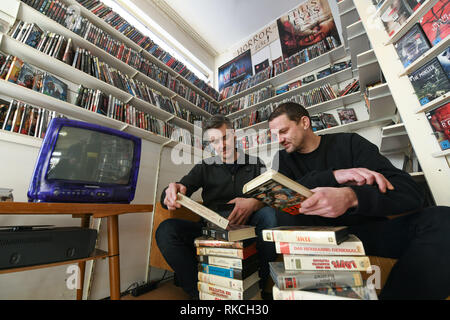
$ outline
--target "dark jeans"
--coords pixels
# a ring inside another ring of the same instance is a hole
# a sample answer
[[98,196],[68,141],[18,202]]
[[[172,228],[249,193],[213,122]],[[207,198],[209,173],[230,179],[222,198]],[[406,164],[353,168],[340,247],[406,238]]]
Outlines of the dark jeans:
[[[350,232],[356,235],[363,243],[367,255],[371,255],[398,259],[391,272],[380,294],[379,299],[444,299],[450,295],[450,207],[435,206],[423,209],[415,213],[390,219],[350,226]],[[279,212],[278,221],[280,225],[332,225],[334,219],[301,215],[295,216]]]
[[[178,281],[183,290],[189,294],[193,298],[198,297],[198,291],[197,287],[198,277],[198,262],[196,258],[196,251],[194,245],[194,239],[201,236],[201,229],[203,225],[201,222],[195,222],[179,219],[167,219],[160,224],[155,234],[155,239],[160,250],[165,259],[174,271]],[[276,211],[269,207],[265,207],[255,212],[254,212],[246,224],[254,226],[257,237],[256,243],[260,264],[260,269],[259,274],[261,279],[260,284],[263,290],[270,273],[268,262],[276,260],[276,255],[274,243],[262,241],[262,230],[275,227],[277,226],[276,215]],[[222,216],[227,217],[230,212],[219,212]]]

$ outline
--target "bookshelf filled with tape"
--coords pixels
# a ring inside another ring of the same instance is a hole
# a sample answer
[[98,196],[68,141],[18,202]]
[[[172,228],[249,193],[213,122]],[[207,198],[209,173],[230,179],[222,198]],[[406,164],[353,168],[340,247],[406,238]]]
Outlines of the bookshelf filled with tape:
[[[448,119],[449,88],[448,68],[442,59],[448,51],[449,42],[448,31],[438,16],[448,14],[448,1],[432,0],[419,1],[405,0],[400,7],[391,0],[377,1],[353,0],[354,6],[361,18],[359,23],[362,24],[373,49],[373,61],[382,71],[398,113],[398,122],[382,127],[380,151],[386,155],[413,151],[417,163],[410,174],[416,179],[425,180],[437,205],[449,205],[448,193],[444,190],[450,174],[449,150],[446,141],[446,127],[448,129],[445,113]],[[426,75],[433,69],[433,86],[428,85]],[[434,18],[433,30],[439,30],[439,35],[430,33],[430,16]],[[410,50],[415,46],[416,50]],[[391,13],[395,13],[395,18]]]
[[[5,59],[16,57],[20,62],[42,73],[48,73],[67,84],[67,98],[63,101],[19,85],[11,78],[1,81],[1,94],[4,101],[15,99],[36,107],[48,109],[64,116],[107,126],[128,132],[150,141],[166,146],[173,147],[179,142],[201,149],[201,141],[194,141],[195,121],[201,121],[210,117],[216,107],[215,99],[127,37],[118,31],[75,1],[43,1],[50,6],[38,8],[36,2],[7,0],[18,3],[14,24],[0,36],[0,49]],[[129,55],[127,59],[119,55],[90,39],[91,33],[82,34],[70,21],[82,21],[90,26],[101,28],[109,38],[116,40]],[[91,104],[90,109],[77,103],[81,89],[96,97],[92,101],[98,102],[98,96],[105,96],[109,107],[119,105],[125,109],[123,117],[116,117],[111,110],[99,110]],[[75,13],[81,12],[81,16],[73,15],[70,20],[67,16],[54,14],[57,6],[61,8],[75,8]],[[40,42],[32,42],[32,32],[39,34]],[[8,137],[8,131],[2,130],[2,138]],[[71,56],[70,61],[65,60],[68,51]],[[43,44],[45,36],[49,38],[46,43],[47,47]],[[60,55],[55,53],[60,49]]]
[[[341,132],[351,132],[370,127],[389,125],[396,121],[396,107],[387,84],[382,82],[382,73],[368,38],[352,0],[345,0],[338,3],[343,33],[342,44],[318,56],[301,63],[279,74],[262,81],[257,84],[219,102],[222,111],[235,125],[237,135],[238,145],[251,154],[262,154],[273,149],[273,153],[280,148],[276,137],[269,132],[267,118],[270,113],[278,104],[288,101],[295,101],[304,105],[313,118],[313,129],[318,135]],[[331,125],[320,118],[324,113],[332,120]],[[356,89],[347,91],[353,83]],[[349,109],[353,113],[344,113]],[[324,73],[329,68],[331,72]]]

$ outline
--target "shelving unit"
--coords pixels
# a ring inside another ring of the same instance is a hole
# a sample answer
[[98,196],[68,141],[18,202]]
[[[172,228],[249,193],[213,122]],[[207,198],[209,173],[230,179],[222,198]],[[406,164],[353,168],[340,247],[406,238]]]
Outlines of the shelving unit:
[[382,134],[380,147],[380,151],[382,154],[397,153],[401,152],[406,149],[410,146],[410,142],[409,137],[406,131],[403,123],[400,123],[382,128]]
[[6,141],[12,143],[24,145],[36,148],[40,148],[42,144],[42,139],[25,135],[13,132],[2,130],[0,128],[0,140]]
[[[207,117],[212,115],[185,99],[166,87],[120,60],[73,32],[64,27],[48,17],[22,2],[21,1],[17,19],[27,22],[36,23],[41,29],[50,31],[72,39],[74,46],[83,48],[89,51],[95,56],[112,67],[120,71],[129,77],[140,81],[169,97],[179,102],[181,106],[191,111]],[[157,65],[164,70],[168,71],[175,77],[181,81],[181,76],[173,70],[144,50],[132,41],[110,26],[102,20],[80,5],[75,1],[68,1],[70,5],[74,5],[81,9],[82,13],[89,12],[90,14],[88,17],[91,22],[101,28],[108,26],[108,32],[113,34],[115,38],[118,37],[120,41],[124,40],[125,44],[131,48],[139,52],[149,54],[144,56],[153,63]],[[209,96],[185,79],[184,80],[189,83],[189,87],[195,90],[199,90],[204,96]],[[48,59],[58,60],[41,53],[44,56]],[[80,71],[75,68],[72,70]],[[65,63],[58,61],[62,64]]]
[[357,55],[357,62],[360,84],[360,91],[364,92],[367,84],[375,83],[376,82],[381,81],[381,70],[373,49],[368,50],[368,51],[361,53]]
[[431,9],[439,0],[427,0],[415,11],[413,15],[410,16],[407,20],[389,39],[389,40],[384,43],[385,45],[389,45],[394,43],[398,41],[413,25],[419,21],[421,17]]
[[446,49],[450,44],[450,38],[448,37],[447,37],[436,45],[431,48],[427,51],[421,56],[402,71],[399,75],[399,77],[410,74],[415,71],[421,67],[428,61],[436,57]]
[[352,66],[353,69],[357,69],[358,62],[357,59],[357,55],[364,52],[370,50],[370,41],[369,41],[361,20],[358,21],[346,27],[348,37],[349,51],[351,56]]
[[447,93],[431,101],[426,104],[416,108],[414,111],[417,115],[418,114],[430,111],[432,109],[438,106],[446,103],[450,101],[450,94],[448,91]]
[[299,87],[281,94],[277,95],[253,105],[243,109],[227,115],[228,118],[233,119],[241,115],[257,109],[263,106],[281,101],[284,99],[289,98],[293,96],[310,90],[314,88],[328,83],[332,85],[352,79],[354,76],[354,72],[350,69],[352,68],[348,68],[332,74],[330,75]]
[[190,82],[168,66],[151,54],[145,50],[135,43],[130,39],[118,31],[113,27],[74,0],[60,0],[69,6],[75,6],[80,9],[80,12],[82,16],[87,18],[92,23],[99,28],[110,34],[114,35],[114,38],[121,41],[129,47],[138,52],[142,54],[146,58],[159,67],[164,70],[168,72],[173,76],[198,93],[211,102],[217,103],[217,101],[192,83]]
[[221,106],[225,105],[250,93],[257,90],[270,85],[274,87],[278,87],[284,84],[290,83],[299,77],[299,75],[303,75],[313,71],[330,65],[346,56],[345,50],[343,45],[338,47],[317,57],[299,65],[276,76],[268,79],[254,86],[240,92],[226,99],[220,101],[219,103]]
[[[165,122],[171,122],[181,128],[188,130],[192,135],[196,127],[191,123],[154,105],[82,71],[16,40],[5,34],[0,34],[0,51],[15,55],[39,69],[49,72],[69,83],[82,84],[88,88],[101,90],[104,94],[110,94],[125,103],[129,103],[138,109],[151,115]],[[209,113],[147,76],[106,52],[39,12],[20,1],[16,19],[37,24],[41,29],[59,34],[67,38],[71,38],[75,47],[80,47],[87,50],[104,62],[128,76],[138,80],[178,102],[184,108],[205,117],[211,117]],[[45,108],[80,120],[98,124],[131,133],[143,139],[165,146],[174,147],[173,140],[154,133],[87,110],[74,105],[69,102],[64,102],[6,81],[0,80],[0,91],[11,98],[23,101],[29,104]],[[130,46],[133,42],[129,39],[115,31],[114,35],[118,34],[120,40],[128,39],[125,44]],[[95,16],[97,25],[103,26],[107,23],[101,24],[102,20]],[[73,98],[75,93],[72,85],[72,91],[67,94]],[[74,2],[71,4],[82,7]],[[195,150],[193,146],[191,152]]]
[[349,40],[348,38],[350,37],[347,32],[348,32],[346,26],[348,26],[358,21],[359,17],[358,13],[354,5],[353,0],[343,0],[338,2],[338,6],[342,28],[342,36],[344,41],[344,45],[347,50],[349,49]]
[[386,83],[374,87],[370,87],[368,91],[368,99],[370,104],[371,112],[370,112],[373,119],[390,116],[393,117],[395,114],[396,106],[389,88],[388,84]]
[[[374,11],[371,1],[363,0],[353,0],[373,48],[373,55],[384,75],[391,94],[404,125],[408,138],[416,154],[433,197],[437,205],[450,205],[450,198],[446,187],[450,174],[449,159],[450,151],[441,151],[424,112],[430,109],[448,101],[448,94],[432,101],[429,105],[421,106],[407,75],[439,54],[439,49],[434,48],[415,61],[412,65],[405,69],[400,60],[395,58],[397,54],[393,44],[438,1],[430,0],[423,3],[409,19],[406,24],[391,37],[384,31],[384,27],[380,19],[371,20],[370,13]],[[449,40],[444,39],[440,47],[445,48]],[[378,23],[379,28],[372,24]],[[360,71],[360,77],[364,74]]]

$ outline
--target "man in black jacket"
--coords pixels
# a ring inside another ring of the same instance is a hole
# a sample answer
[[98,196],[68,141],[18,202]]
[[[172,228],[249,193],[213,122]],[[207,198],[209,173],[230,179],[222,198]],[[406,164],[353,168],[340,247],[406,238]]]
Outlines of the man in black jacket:
[[[367,254],[398,259],[380,295],[380,299],[443,299],[450,295],[450,231],[450,207],[437,207],[423,208],[424,199],[423,192],[408,174],[396,168],[383,156],[379,153],[376,146],[355,133],[341,133],[318,136],[313,132],[308,112],[302,106],[295,103],[285,103],[277,107],[269,118],[270,130],[278,131],[280,144],[285,148],[277,154],[274,163],[278,164],[278,171],[312,190],[315,194],[301,204],[300,215],[291,215],[278,211],[278,224],[283,225],[348,225],[351,233],[359,237],[363,243]],[[386,217],[402,213],[411,213],[391,219]]]
[[[172,183],[162,192],[161,201],[163,207],[173,210],[182,206],[176,201],[178,192],[191,196],[196,191],[202,187],[202,195],[203,205],[227,218],[230,224],[243,224],[256,226],[255,231],[258,237],[256,241],[260,264],[260,283],[263,288],[269,276],[269,267],[268,262],[276,259],[275,248],[273,244],[262,240],[262,229],[276,227],[276,211],[257,200],[250,198],[243,198],[242,190],[244,184],[258,176],[265,170],[265,166],[259,158],[249,156],[235,147],[235,137],[230,120],[222,116],[214,116],[205,124],[204,131],[217,156],[206,159],[195,165],[189,173],[176,183]],[[201,236],[201,229],[205,224],[203,220],[199,223],[178,219],[167,219],[161,223],[156,232],[155,236],[158,246],[167,262],[174,271],[181,287],[194,299],[198,297],[197,282],[198,263],[194,246],[194,238]]]

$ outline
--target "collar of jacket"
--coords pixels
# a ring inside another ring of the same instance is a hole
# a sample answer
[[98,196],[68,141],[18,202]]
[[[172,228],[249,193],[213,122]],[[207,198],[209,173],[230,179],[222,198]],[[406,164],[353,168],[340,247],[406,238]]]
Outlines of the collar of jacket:
[[[237,164],[244,165],[249,164],[249,155],[245,153],[242,149],[237,148],[236,150],[234,151],[238,153]],[[213,156],[215,157],[211,157],[204,160],[205,163],[211,165],[221,166],[225,164],[219,156]]]

